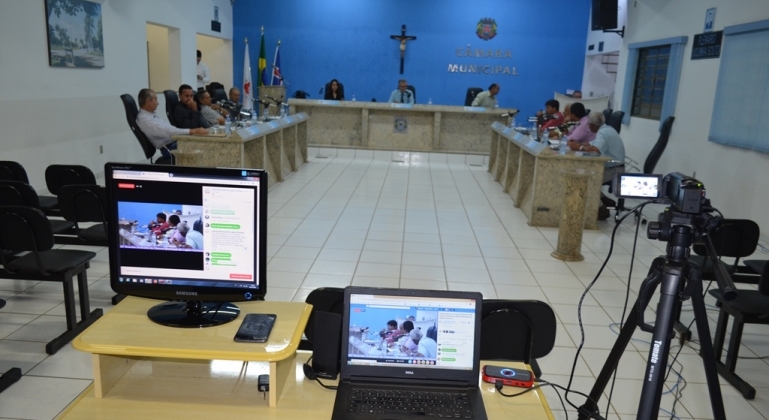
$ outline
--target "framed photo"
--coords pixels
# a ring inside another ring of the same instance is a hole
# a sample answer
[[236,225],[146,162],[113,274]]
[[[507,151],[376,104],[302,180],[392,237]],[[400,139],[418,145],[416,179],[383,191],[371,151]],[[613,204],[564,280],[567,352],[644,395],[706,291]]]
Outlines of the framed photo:
[[55,67],[104,68],[104,49],[101,4],[83,0],[45,0],[49,59],[49,65]]

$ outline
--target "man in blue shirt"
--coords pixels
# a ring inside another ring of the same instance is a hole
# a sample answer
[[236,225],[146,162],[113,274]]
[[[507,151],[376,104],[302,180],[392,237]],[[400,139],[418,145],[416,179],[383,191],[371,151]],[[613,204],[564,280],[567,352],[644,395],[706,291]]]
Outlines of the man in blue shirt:
[[392,92],[388,102],[394,103],[415,104],[413,91],[407,89],[407,81],[404,79],[400,79],[398,83],[398,88]]

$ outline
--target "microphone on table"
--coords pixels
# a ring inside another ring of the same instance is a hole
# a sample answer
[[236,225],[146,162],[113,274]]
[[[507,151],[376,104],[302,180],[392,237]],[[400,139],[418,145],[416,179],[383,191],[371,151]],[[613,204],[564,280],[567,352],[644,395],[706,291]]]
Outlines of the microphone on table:
[[319,94],[323,94],[324,92],[325,87],[323,86],[322,85],[319,91]]
[[517,110],[513,110],[501,115],[501,117],[511,117],[516,115],[520,112]]

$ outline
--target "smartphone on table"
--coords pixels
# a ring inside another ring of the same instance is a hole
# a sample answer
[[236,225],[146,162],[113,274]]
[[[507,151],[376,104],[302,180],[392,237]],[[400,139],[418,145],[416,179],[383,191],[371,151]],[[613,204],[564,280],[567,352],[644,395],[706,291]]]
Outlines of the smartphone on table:
[[276,314],[259,314],[253,313],[246,315],[234,338],[236,342],[262,343],[266,342],[274,325],[276,318]]
[[528,388],[532,387],[534,380],[534,375],[530,371],[522,369],[517,369],[491,365],[484,365],[482,372],[482,380],[486,382],[493,383],[500,382],[504,385]]

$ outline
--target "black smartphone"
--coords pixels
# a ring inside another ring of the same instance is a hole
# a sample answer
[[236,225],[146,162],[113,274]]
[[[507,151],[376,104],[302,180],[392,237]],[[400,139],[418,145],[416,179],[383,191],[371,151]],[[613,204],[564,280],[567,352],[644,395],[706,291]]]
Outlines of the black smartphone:
[[273,327],[276,319],[276,314],[256,314],[252,313],[246,315],[234,338],[235,342],[243,342],[262,343],[266,342]]

